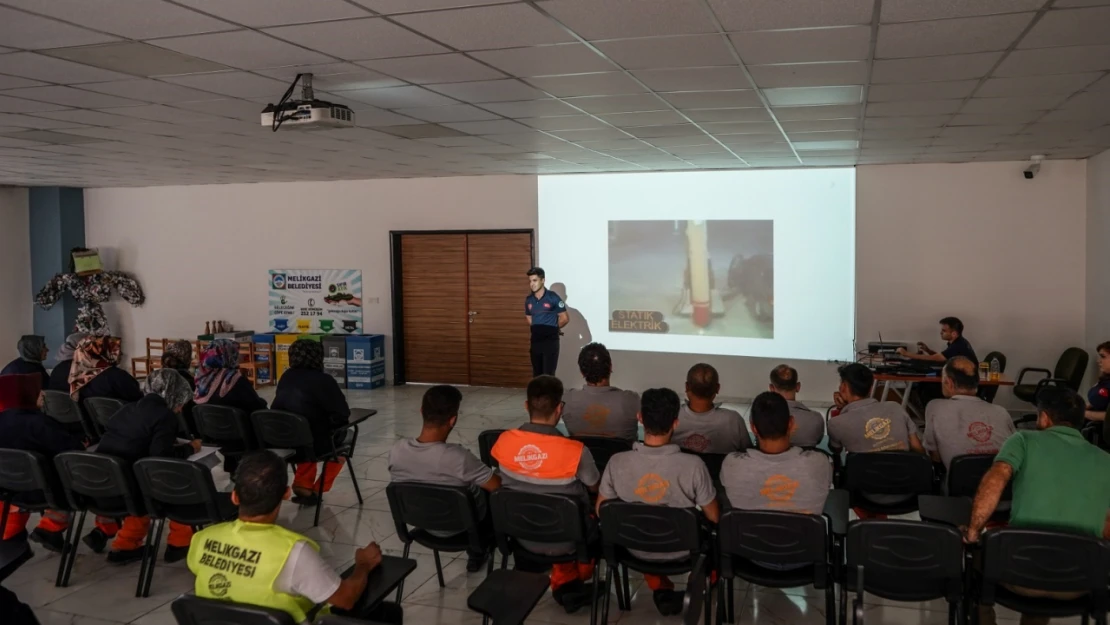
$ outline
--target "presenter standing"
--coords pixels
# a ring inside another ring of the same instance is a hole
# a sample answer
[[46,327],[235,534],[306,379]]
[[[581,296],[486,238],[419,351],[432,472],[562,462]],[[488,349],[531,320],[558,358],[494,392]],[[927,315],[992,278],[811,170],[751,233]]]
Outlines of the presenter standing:
[[560,329],[567,325],[569,318],[565,304],[557,294],[545,288],[545,271],[539,267],[533,267],[527,272],[531,294],[526,297],[525,314],[531,326],[531,343],[530,352],[533,372],[533,376],[546,375],[555,375],[558,361]]

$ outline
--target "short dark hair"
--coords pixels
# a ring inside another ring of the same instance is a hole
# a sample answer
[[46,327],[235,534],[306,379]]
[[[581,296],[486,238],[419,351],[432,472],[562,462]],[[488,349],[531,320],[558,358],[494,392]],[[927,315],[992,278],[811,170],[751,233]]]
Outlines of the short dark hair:
[[1038,412],[1046,413],[1054,425],[1064,425],[1076,428],[1082,427],[1085,417],[1086,404],[1078,394],[1064,387],[1045,387],[1037,394],[1037,404]]
[[858,397],[866,397],[870,394],[874,381],[874,376],[871,370],[865,366],[859,363],[850,363],[839,368],[838,372],[843,383],[846,383],[852,394]]
[[772,439],[781,439],[789,434],[789,424],[791,413],[787,401],[779,394],[767,391],[760,394],[753,400],[750,415],[752,423],[761,438]]
[[543,268],[537,266],[533,266],[535,267],[530,268],[526,275],[531,276],[536,276],[541,279],[545,279],[545,272]]
[[955,387],[962,390],[967,390],[974,391],[978,389],[979,383],[978,369],[976,364],[969,359],[963,356],[956,356],[949,359],[945,364],[943,368],[943,374],[952,380]]
[[670,431],[678,417],[681,405],[680,397],[674,391],[668,388],[653,388],[645,391],[641,396],[641,416],[645,434],[662,435]]
[[943,318],[938,322],[942,325],[946,325],[957,332],[961,336],[963,335],[964,325],[962,321],[956,317],[951,316]]
[[610,377],[612,368],[611,354],[603,344],[594,342],[587,345],[581,349],[578,359],[579,368],[586,381],[591,384],[596,384]]
[[549,375],[541,375],[532,379],[527,386],[526,394],[529,416],[550,417],[562,401],[564,390],[563,384],[557,377]]
[[719,376],[717,370],[711,365],[704,363],[698,363],[689,369],[686,382],[688,391],[700,398],[709,399],[715,396],[719,389]]
[[777,389],[784,391],[792,391],[796,389],[798,384],[798,373],[796,369],[786,364],[781,364],[773,369],[770,374],[770,383]]
[[442,427],[448,424],[451,418],[457,416],[462,399],[462,394],[456,387],[449,385],[438,385],[430,388],[425,392],[422,399],[421,412],[424,424],[436,427]]
[[285,461],[269,450],[262,450],[246,454],[240,461],[234,475],[234,489],[238,496],[240,514],[246,516],[257,516],[272,513],[281,503],[288,485],[288,473]]
[[1105,352],[1110,354],[1110,340],[1099,344],[1096,348],[1096,352]]

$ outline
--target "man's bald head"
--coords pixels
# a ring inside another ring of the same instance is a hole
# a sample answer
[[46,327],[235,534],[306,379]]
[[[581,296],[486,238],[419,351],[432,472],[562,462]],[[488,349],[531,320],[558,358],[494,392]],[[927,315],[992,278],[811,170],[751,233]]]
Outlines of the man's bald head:
[[719,378],[717,370],[709,364],[699,363],[690,368],[688,372],[686,384],[687,392],[699,398],[707,400],[711,400],[716,396],[720,389]]
[[979,383],[978,370],[977,364],[962,355],[948,359],[943,369],[943,376],[950,381],[957,394],[965,394],[972,395],[977,392]]

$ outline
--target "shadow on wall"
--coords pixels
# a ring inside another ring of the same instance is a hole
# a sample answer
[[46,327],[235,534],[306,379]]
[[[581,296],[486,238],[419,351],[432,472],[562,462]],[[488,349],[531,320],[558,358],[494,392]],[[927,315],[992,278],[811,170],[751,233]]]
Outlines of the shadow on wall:
[[559,365],[556,374],[568,389],[581,384],[580,374],[577,365],[578,354],[584,346],[592,342],[592,335],[588,322],[578,309],[572,307],[567,296],[565,283],[555,283],[548,287],[564,301],[569,318],[569,322],[562,330],[563,335],[560,344]]

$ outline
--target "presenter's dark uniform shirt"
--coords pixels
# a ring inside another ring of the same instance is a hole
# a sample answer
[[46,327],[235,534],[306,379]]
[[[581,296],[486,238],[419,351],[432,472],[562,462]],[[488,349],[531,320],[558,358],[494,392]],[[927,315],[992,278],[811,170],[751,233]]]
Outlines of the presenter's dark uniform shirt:
[[1088,391],[1088,404],[1092,411],[1105,412],[1110,405],[1110,376],[1104,376],[1098,380],[1097,384]]
[[962,336],[959,336],[955,341],[949,342],[946,349],[941,352],[946,360],[958,356],[963,356],[967,358],[973,363],[978,365],[979,361],[970,343]]
[[560,297],[549,289],[545,289],[543,296],[538,298],[531,292],[525,299],[525,314],[531,317],[531,357],[534,376],[555,374],[559,352],[559,332],[558,319],[559,315],[566,312],[565,304]]

